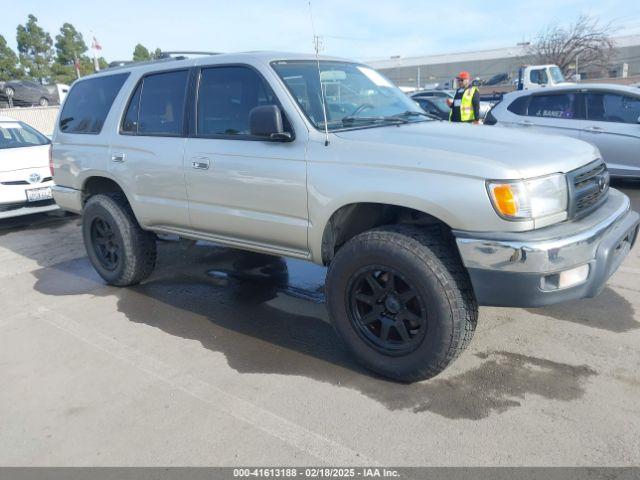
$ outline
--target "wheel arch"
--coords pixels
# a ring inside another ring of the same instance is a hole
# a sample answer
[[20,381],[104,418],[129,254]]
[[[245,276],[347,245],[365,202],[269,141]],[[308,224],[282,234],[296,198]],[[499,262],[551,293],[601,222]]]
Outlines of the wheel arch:
[[437,224],[450,231],[450,227],[446,222],[435,216],[422,210],[399,204],[372,202],[352,202],[341,206],[334,211],[324,225],[320,246],[320,258],[322,264],[328,265],[342,245],[355,236],[367,230],[384,225],[403,224],[421,226]]
[[112,193],[119,193],[123,195],[129,204],[130,203],[124,190],[115,179],[102,175],[91,175],[83,180],[81,189],[82,193],[82,205],[84,206],[89,198],[97,194]]

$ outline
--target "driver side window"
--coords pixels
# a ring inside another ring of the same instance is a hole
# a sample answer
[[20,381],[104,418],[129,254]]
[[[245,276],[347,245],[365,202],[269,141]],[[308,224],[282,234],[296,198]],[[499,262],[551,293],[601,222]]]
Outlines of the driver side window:
[[[272,105],[279,105],[275,95],[259,74],[251,68],[240,66],[231,66],[227,67],[214,67],[202,69],[198,88],[197,113],[197,120],[196,127],[198,136],[231,136],[246,137],[250,136],[249,115],[252,109],[259,106]],[[283,113],[284,131],[292,131]]]
[[610,93],[589,93],[586,95],[587,119],[595,121],[600,121],[636,124],[640,118],[640,98]]

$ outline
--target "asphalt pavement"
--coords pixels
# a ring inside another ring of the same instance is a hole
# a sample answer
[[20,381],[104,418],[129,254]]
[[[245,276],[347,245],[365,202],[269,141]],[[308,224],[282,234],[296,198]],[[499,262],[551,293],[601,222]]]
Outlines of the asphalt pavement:
[[[349,356],[328,323],[323,303],[324,269],[310,264],[243,252],[200,243],[165,239],[160,242],[159,266],[153,276],[139,287],[120,289],[107,286],[90,267],[82,244],[78,217],[55,214],[0,222],[0,465],[78,466],[269,465],[564,465],[628,466],[640,464],[640,249],[637,245],[599,297],[538,309],[482,308],[476,334],[470,348],[444,373],[432,380],[406,386],[380,379],[360,368]],[[615,183],[632,198],[635,210],[640,210],[640,181]]]

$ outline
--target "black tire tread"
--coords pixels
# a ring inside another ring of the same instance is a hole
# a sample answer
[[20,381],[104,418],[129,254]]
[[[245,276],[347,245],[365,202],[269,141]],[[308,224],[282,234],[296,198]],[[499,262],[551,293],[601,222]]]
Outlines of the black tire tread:
[[125,266],[119,278],[108,282],[113,285],[121,287],[135,285],[140,283],[151,275],[155,267],[157,255],[156,238],[154,234],[141,228],[124,194],[118,193],[104,193],[91,196],[86,204],[85,210],[94,204],[98,204],[112,215],[122,236],[124,244],[123,249],[127,252]]
[[[367,248],[367,244],[372,241],[389,243],[412,254],[414,258],[434,273],[449,303],[452,314],[457,317],[456,326],[452,332],[445,356],[436,364],[422,366],[409,374],[393,377],[400,381],[411,382],[432,378],[440,373],[458,357],[470,344],[476,328],[478,316],[478,306],[468,274],[462,263],[458,253],[453,246],[451,237],[446,227],[438,224],[419,227],[399,224],[379,227],[362,233],[349,240],[341,249],[350,244],[357,244],[358,248]],[[332,262],[329,267],[328,282],[331,278]]]

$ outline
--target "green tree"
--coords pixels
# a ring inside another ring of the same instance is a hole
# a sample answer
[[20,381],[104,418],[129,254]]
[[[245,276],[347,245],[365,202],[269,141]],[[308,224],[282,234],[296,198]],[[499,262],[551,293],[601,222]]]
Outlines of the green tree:
[[81,33],[77,31],[73,25],[69,23],[64,23],[60,30],[60,32],[55,38],[56,62],[62,65],[73,65],[76,58],[79,59],[84,56],[88,49]]
[[160,59],[162,55],[162,50],[160,48],[156,48],[153,54],[153,58],[156,59]]
[[141,44],[137,44],[134,49],[133,56],[133,61],[139,62],[140,61],[147,61],[152,59],[152,56],[148,49]]
[[86,54],[88,48],[81,33],[77,31],[73,25],[69,23],[64,23],[55,39],[56,60],[52,67],[52,79],[57,83],[71,84],[77,77],[75,66],[75,60],[78,59],[80,68],[79,68],[81,76],[91,74],[94,70],[93,62]]
[[38,25],[38,20],[34,15],[29,14],[26,24],[17,26],[17,39],[18,51],[21,65],[25,68],[27,73],[30,78],[43,82],[50,77],[53,57],[52,41],[51,36]]
[[19,64],[18,56],[15,53],[8,45],[4,37],[0,34],[0,81],[6,81],[21,78],[24,74]]

